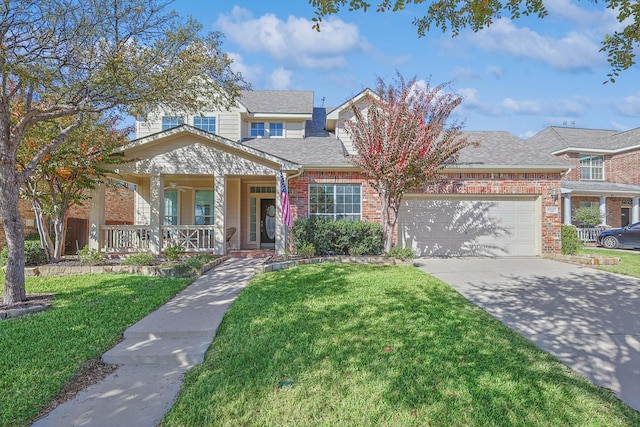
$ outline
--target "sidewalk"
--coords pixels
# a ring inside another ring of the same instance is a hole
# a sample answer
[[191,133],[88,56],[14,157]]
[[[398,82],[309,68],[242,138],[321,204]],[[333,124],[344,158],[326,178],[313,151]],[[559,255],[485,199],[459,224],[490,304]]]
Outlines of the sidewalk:
[[231,258],[199,278],[169,302],[126,330],[124,334],[124,340],[102,356],[105,363],[118,365],[118,369],[102,381],[87,388],[34,423],[33,427],[66,426],[121,426],[156,427],[172,406],[181,387],[184,373],[194,365],[202,363],[205,354],[227,309],[254,274],[254,267],[259,263],[260,259]]

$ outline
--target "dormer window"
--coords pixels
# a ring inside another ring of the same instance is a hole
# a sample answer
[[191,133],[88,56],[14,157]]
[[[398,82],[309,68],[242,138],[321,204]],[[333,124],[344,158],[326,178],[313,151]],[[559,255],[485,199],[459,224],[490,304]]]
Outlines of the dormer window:
[[592,155],[584,154],[580,154],[579,158],[580,166],[580,180],[595,180],[600,181],[604,180],[604,156]]
[[182,124],[184,124],[184,119],[183,117],[171,116],[163,116],[162,119],[162,130],[164,131],[178,126]]
[[253,137],[264,137],[265,135],[265,123],[263,122],[253,122],[251,123],[250,136]]
[[269,126],[269,136],[272,137],[283,137],[284,135],[284,127],[282,122],[277,122],[275,123],[270,123]]

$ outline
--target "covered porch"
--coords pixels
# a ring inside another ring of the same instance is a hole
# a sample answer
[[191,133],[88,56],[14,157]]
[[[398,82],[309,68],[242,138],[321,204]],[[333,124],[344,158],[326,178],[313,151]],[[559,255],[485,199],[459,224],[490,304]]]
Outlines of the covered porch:
[[109,203],[105,198],[105,187],[100,185],[93,191],[90,207],[89,247],[108,253],[129,253],[145,251],[158,255],[171,246],[180,245],[189,253],[203,252],[222,255],[231,250],[275,249],[276,253],[282,253],[286,247],[287,231],[282,220],[282,208],[279,195],[280,173],[295,172],[299,166],[267,154],[189,127],[181,127],[135,141],[125,149],[125,157],[137,159],[114,170],[114,177],[134,185],[134,225],[106,225],[104,219]]

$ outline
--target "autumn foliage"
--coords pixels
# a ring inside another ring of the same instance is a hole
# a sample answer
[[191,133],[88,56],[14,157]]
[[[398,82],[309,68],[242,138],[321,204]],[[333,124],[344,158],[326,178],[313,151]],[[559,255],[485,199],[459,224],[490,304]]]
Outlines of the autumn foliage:
[[360,167],[380,196],[382,203],[385,252],[392,248],[393,234],[403,196],[408,192],[417,190],[438,180],[440,171],[446,166],[455,162],[459,151],[471,143],[461,135],[461,125],[456,122],[448,123],[450,114],[461,102],[461,98],[453,93],[445,92],[446,84],[432,87],[414,78],[407,80],[400,73],[390,85],[379,77],[376,92],[366,91],[364,104],[351,104],[353,118],[345,122],[345,126],[359,155],[352,157],[353,163]]

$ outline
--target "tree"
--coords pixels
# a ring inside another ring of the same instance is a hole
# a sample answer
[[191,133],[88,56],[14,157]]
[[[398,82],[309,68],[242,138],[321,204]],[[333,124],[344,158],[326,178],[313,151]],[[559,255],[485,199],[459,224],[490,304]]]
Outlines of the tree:
[[[22,196],[31,200],[35,215],[36,225],[49,262],[58,262],[63,255],[69,209],[74,205],[81,205],[88,197],[88,190],[93,189],[99,183],[106,183],[108,170],[104,166],[122,163],[124,157],[115,151],[129,142],[128,134],[131,129],[116,130],[117,118],[92,114],[87,116],[80,126],[70,133],[64,145],[45,156],[35,169],[34,173],[27,178],[22,190]],[[20,168],[55,137],[59,129],[65,127],[76,118],[65,117],[51,122],[41,122],[32,127],[19,147],[17,160]]]
[[[4,302],[9,304],[25,299],[23,226],[18,207],[19,189],[43,159],[64,144],[73,130],[80,126],[88,113],[113,110],[140,117],[164,107],[177,113],[194,113],[211,108],[229,108],[245,86],[242,76],[231,71],[231,59],[220,51],[221,36],[218,32],[200,36],[201,26],[191,19],[182,19],[167,9],[167,3],[160,0],[5,0],[0,5],[0,212],[7,240],[8,260],[5,275]],[[54,138],[37,152],[22,167],[18,167],[17,151],[29,129],[38,123],[51,121],[64,117],[74,118],[58,130]]]
[[[425,2],[426,15],[414,18],[413,24],[417,27],[418,36],[423,37],[433,26],[445,32],[450,31],[456,37],[462,29],[468,27],[476,32],[491,25],[494,21],[506,14],[513,20],[523,16],[535,15],[541,19],[548,15],[542,0],[507,0],[503,1],[459,0],[380,0],[375,6],[377,12],[404,10],[411,3],[417,6]],[[601,50],[607,54],[611,70],[608,76],[608,81],[614,82],[620,72],[626,70],[635,64],[635,56],[634,47],[640,46],[640,4],[636,1],[604,0],[606,7],[616,12],[618,21],[627,24],[624,28],[604,37]],[[372,5],[366,0],[308,0],[315,9],[314,28],[319,29],[323,17],[339,13],[341,8],[346,7],[351,11],[358,10],[367,11]],[[599,0],[589,0],[595,4]]]
[[455,122],[447,124],[451,111],[462,102],[460,97],[444,90],[446,84],[433,87],[419,84],[415,76],[408,81],[397,72],[397,77],[390,85],[378,77],[375,94],[369,92],[365,95],[367,108],[352,104],[353,119],[346,121],[344,126],[359,154],[351,159],[368,178],[382,200],[384,248],[387,253],[391,249],[400,206],[405,193],[421,189],[440,180],[439,173],[444,167],[454,163],[460,150],[472,143],[461,135],[461,125]]

